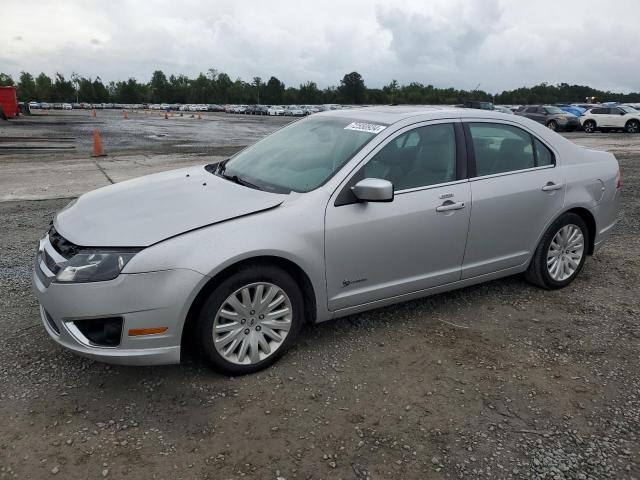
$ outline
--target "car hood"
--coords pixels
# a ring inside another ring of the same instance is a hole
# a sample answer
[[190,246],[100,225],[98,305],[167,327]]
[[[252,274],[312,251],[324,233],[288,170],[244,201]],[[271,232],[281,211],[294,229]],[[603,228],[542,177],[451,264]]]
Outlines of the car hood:
[[55,229],[69,241],[80,246],[103,247],[144,247],[191,230],[276,207],[284,201],[286,195],[261,191],[232,182],[210,173],[203,166],[165,172],[146,176],[104,187],[82,195],[57,214],[54,220]]

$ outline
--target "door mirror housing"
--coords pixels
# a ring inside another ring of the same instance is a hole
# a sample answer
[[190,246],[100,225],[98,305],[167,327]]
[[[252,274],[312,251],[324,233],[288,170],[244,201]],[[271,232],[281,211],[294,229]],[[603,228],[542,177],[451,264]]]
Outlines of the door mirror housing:
[[357,199],[364,202],[391,202],[394,198],[394,193],[393,184],[388,180],[373,178],[365,178],[354,185],[351,189]]

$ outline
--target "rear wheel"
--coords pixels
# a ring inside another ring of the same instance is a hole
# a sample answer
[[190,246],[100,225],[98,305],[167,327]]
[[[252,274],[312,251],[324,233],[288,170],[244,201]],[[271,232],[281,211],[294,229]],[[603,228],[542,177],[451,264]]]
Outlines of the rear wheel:
[[547,128],[548,128],[554,131],[557,131],[558,127],[558,125],[556,121],[555,120],[551,120],[546,124]]
[[293,278],[282,269],[266,264],[244,267],[222,282],[210,295],[204,304],[199,317],[198,330],[198,338],[202,352],[215,370],[228,375],[240,375],[258,371],[274,363],[292,346],[302,326],[304,311],[302,293]]
[[573,281],[583,267],[586,257],[589,234],[586,224],[580,216],[572,213],[567,213],[558,218],[548,229],[543,236],[535,252],[526,274],[527,280],[541,287],[549,289],[563,288]]
[[626,125],[625,129],[627,133],[638,133],[640,130],[640,123],[636,120],[630,120]]
[[587,120],[589,121],[584,122],[583,126],[583,130],[587,133],[593,133],[596,129],[596,125],[595,121],[591,120]]

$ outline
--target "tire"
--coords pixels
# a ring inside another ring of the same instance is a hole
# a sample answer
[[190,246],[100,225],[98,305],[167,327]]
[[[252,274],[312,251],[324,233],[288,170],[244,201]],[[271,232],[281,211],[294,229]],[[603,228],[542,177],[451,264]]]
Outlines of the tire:
[[555,120],[551,120],[546,124],[547,128],[548,128],[553,131],[557,131],[558,129],[558,125],[556,121]]
[[[243,267],[225,280],[212,291],[204,303],[198,318],[197,337],[201,351],[213,369],[221,373],[234,376],[252,373],[268,367],[279,359],[294,343],[304,321],[304,304],[302,292],[290,274],[280,268],[267,264],[257,264]],[[268,318],[269,313],[285,312],[288,307],[288,312],[272,319]],[[255,303],[260,297],[264,299],[264,306],[262,310]],[[243,289],[247,291],[249,301],[245,301]],[[276,304],[272,303],[280,297],[284,299]],[[235,296],[234,306],[228,300]],[[216,325],[222,332],[213,332]],[[277,292],[272,292],[269,286],[273,287]],[[218,316],[224,310],[225,316]],[[229,320],[235,316],[238,320]],[[246,309],[238,308],[247,305]],[[273,294],[272,299],[267,298]]]
[[629,121],[628,121],[625,127],[625,131],[628,133],[636,133],[640,132],[640,123],[636,120],[631,120]]
[[[572,213],[566,213],[554,221],[549,227],[541,239],[525,275],[528,281],[543,288],[550,289],[558,289],[569,285],[577,276],[583,267],[587,254],[590,239],[587,225],[581,217]],[[574,240],[575,244],[571,246],[571,242],[564,243],[562,239],[557,237],[562,232],[567,233],[568,240],[574,239],[572,232],[578,231],[583,238],[578,237]],[[557,246],[550,249],[553,241]],[[569,258],[577,265],[572,266]],[[557,271],[552,267],[557,266]],[[579,261],[577,255],[579,250]]]
[[591,120],[586,120],[583,125],[583,129],[585,133],[591,133],[595,132],[596,129],[596,125],[595,121]]

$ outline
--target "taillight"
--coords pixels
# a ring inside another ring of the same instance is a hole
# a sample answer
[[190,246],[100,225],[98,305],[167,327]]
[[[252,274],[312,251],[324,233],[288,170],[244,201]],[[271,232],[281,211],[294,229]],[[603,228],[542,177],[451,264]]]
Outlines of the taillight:
[[622,185],[621,175],[619,169],[616,176],[616,190],[617,190],[621,189]]

